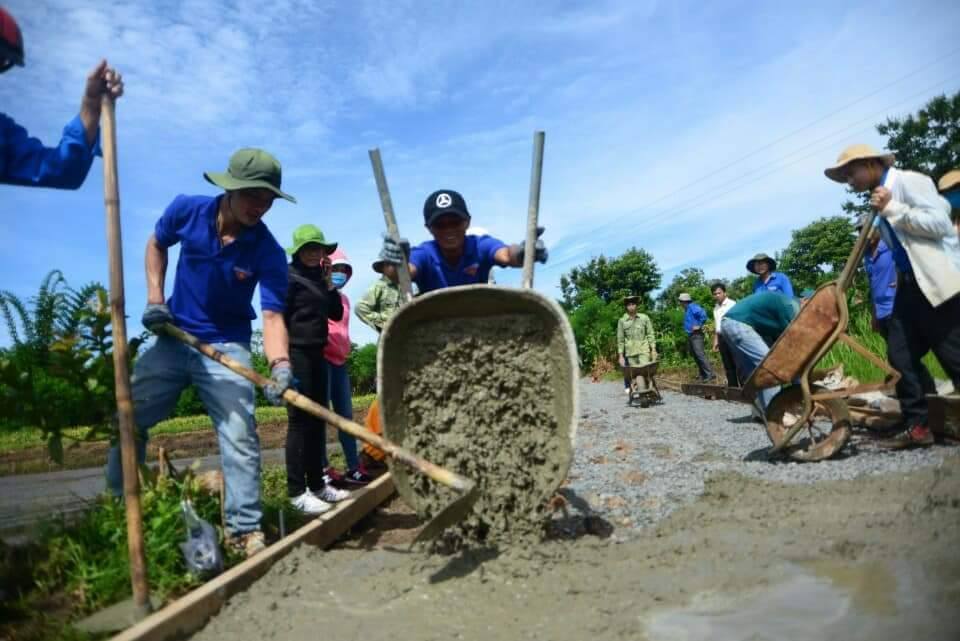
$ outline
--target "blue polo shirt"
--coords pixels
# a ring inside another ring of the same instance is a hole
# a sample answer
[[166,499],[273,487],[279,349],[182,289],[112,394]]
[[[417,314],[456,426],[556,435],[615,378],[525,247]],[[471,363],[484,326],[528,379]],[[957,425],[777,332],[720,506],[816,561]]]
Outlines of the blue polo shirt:
[[251,303],[255,287],[260,284],[261,309],[280,313],[284,311],[287,283],[287,266],[285,252],[262,222],[246,230],[233,242],[222,248],[215,224],[221,197],[180,195],[176,197],[156,224],[155,236],[159,246],[166,247],[181,243],[173,291],[167,302],[177,326],[209,343],[228,342],[249,343],[251,336],[251,321],[257,317]]
[[506,244],[499,240],[487,235],[478,236],[468,235],[465,239],[464,253],[457,265],[451,266],[443,258],[437,243],[432,240],[423,243],[411,249],[410,260],[417,270],[416,282],[421,293],[449,287],[487,282],[490,271],[494,265],[494,254]]
[[883,319],[889,317],[892,312],[896,291],[896,267],[891,251],[884,241],[880,239],[874,256],[868,255],[864,257],[865,270],[868,276],[871,293],[871,300],[875,310],[876,319]]
[[30,137],[26,130],[4,114],[0,113],[0,183],[30,186],[76,189],[82,185],[88,173],[95,155],[99,155],[100,151],[98,139],[91,146],[86,143],[86,132],[79,116],[74,117],[64,128],[62,137],[57,147],[47,148],[38,139]]
[[793,287],[789,279],[785,274],[778,272],[772,272],[769,279],[765,283],[758,277],[754,284],[753,294],[761,291],[780,292],[790,297],[794,297]]
[[707,315],[703,308],[696,303],[692,302],[687,305],[684,317],[684,329],[688,335],[693,334],[693,326],[700,326],[701,330],[703,326],[707,321]]

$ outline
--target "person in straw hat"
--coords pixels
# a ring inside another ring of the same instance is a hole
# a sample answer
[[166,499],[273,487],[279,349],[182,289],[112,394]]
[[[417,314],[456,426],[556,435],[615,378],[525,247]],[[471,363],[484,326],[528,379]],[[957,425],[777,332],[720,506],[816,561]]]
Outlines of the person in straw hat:
[[790,297],[795,296],[791,281],[785,274],[776,271],[777,264],[775,260],[764,253],[758,253],[746,263],[746,270],[758,276],[753,285],[753,293],[764,291],[778,292]]
[[704,328],[708,318],[706,313],[701,306],[694,302],[689,294],[685,292],[678,296],[679,303],[684,312],[684,329],[688,337],[688,347],[698,367],[699,373],[698,381],[705,382],[715,381],[716,377],[705,351]]
[[959,236],[960,234],[960,169],[954,169],[943,175],[938,183],[938,187],[943,197],[950,203],[952,210],[952,218]]
[[824,173],[831,180],[849,185],[853,191],[870,193],[870,205],[879,215],[879,229],[884,241],[891,250],[897,273],[896,297],[888,325],[888,356],[890,363],[902,376],[896,387],[907,429],[881,445],[893,449],[932,445],[934,438],[928,426],[928,408],[920,370],[922,357],[932,350],[957,387],[960,382],[960,241],[950,219],[950,204],[939,194],[931,178],[923,174],[894,168],[894,154],[879,152],[868,145],[860,144],[845,148],[833,166],[827,168]]
[[[625,314],[618,320],[617,329],[617,350],[620,367],[645,365],[657,359],[653,325],[649,317],[642,313],[638,313],[639,296],[631,295],[624,298]],[[626,394],[630,393],[631,381],[625,369],[624,374],[624,385]],[[645,377],[640,377],[642,389],[646,389],[648,384]]]
[[[196,387],[217,431],[227,492],[224,508],[229,542],[242,553],[252,555],[266,547],[260,524],[260,448],[254,415],[255,389],[253,383],[162,332],[162,326],[169,322],[185,330],[246,366],[251,368],[251,320],[257,317],[251,304],[255,288],[259,285],[263,327],[263,346],[271,371],[271,384],[264,393],[276,405],[293,380],[288,350],[288,335],[284,320],[288,269],[284,250],[261,220],[278,197],[296,203],[294,198],[281,190],[281,166],[273,156],[261,149],[241,149],[232,155],[226,172],[204,172],[204,178],[224,191],[218,195],[176,196],[157,222],[146,249],[147,305],[142,318],[143,325],[159,334],[135,362],[132,384],[139,461],[143,463],[149,427],[170,416],[183,389],[192,384]],[[123,492],[119,448],[111,448],[107,468],[108,485],[115,494]],[[181,245],[171,296],[165,300],[164,289],[169,247]]]

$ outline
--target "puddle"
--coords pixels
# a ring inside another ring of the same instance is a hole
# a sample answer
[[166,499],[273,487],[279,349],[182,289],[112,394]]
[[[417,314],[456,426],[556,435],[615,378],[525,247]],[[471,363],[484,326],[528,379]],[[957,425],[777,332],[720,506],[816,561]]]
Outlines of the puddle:
[[960,639],[960,605],[943,600],[946,590],[936,587],[920,566],[905,562],[885,563],[861,563],[829,561],[818,561],[800,564],[784,564],[769,576],[757,577],[754,588],[738,593],[704,592],[696,595],[688,607],[658,612],[645,618],[648,638],[652,641],[819,641],[834,639],[846,641],[878,641],[914,638],[953,640]]

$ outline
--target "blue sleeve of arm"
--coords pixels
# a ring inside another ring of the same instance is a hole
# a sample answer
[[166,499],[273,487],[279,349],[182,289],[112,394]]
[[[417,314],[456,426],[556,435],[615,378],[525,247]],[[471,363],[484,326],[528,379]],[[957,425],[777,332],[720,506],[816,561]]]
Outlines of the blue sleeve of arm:
[[794,291],[791,283],[789,279],[786,275],[781,274],[782,283],[781,283],[784,294],[790,297],[794,297]]
[[494,255],[502,248],[507,246],[507,244],[496,238],[489,236],[482,236],[477,239],[478,245],[478,253],[485,262],[489,265],[494,265]]
[[286,296],[288,285],[288,267],[283,249],[276,245],[265,251],[261,261],[259,283],[262,310],[281,313],[285,311]]
[[185,196],[179,195],[171,202],[155,225],[154,235],[158,244],[165,248],[175,245],[180,241],[181,230],[189,217],[189,211]]
[[429,267],[429,258],[427,250],[420,245],[411,248],[409,258],[409,263],[415,267],[417,274],[413,281],[419,284]]
[[91,147],[86,144],[86,133],[78,115],[64,127],[62,138],[57,147],[51,148],[44,147],[40,140],[30,137],[25,129],[6,116],[0,114],[0,142],[3,158],[0,168],[0,181],[11,184],[69,189],[77,189],[82,185],[90,169],[94,156],[99,154],[98,140]]

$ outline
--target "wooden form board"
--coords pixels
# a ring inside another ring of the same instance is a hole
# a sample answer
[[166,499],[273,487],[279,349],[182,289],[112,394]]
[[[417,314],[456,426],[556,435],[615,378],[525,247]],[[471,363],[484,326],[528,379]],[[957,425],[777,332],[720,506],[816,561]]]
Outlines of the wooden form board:
[[328,512],[257,554],[156,612],[113,638],[112,641],[166,641],[185,638],[202,628],[222,607],[230,597],[244,590],[262,576],[278,561],[302,543],[323,548],[330,545],[354,524],[393,494],[394,484],[390,474],[384,474],[349,499],[338,504],[336,508]]

